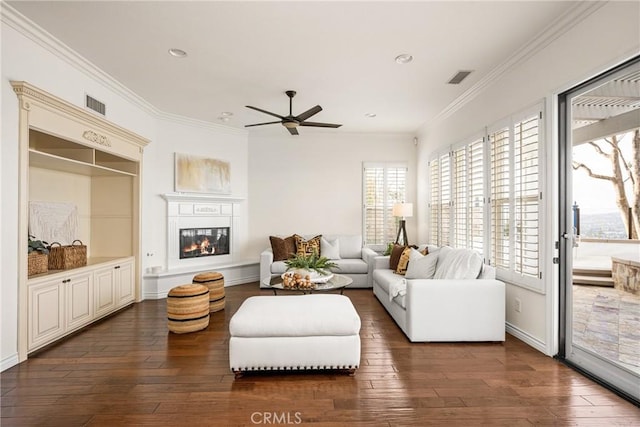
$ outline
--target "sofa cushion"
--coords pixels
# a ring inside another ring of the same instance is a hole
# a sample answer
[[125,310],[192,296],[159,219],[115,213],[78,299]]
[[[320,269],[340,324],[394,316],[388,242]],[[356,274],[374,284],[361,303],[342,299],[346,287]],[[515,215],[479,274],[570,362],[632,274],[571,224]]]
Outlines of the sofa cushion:
[[328,240],[324,237],[321,237],[321,255],[331,260],[337,260],[341,258],[340,253],[340,243],[339,239]]
[[439,256],[434,279],[476,279],[480,273],[482,266],[482,259],[478,253],[468,249],[451,249],[443,254],[442,249],[439,252]]
[[378,284],[380,288],[384,290],[388,294],[390,291],[390,284],[399,281],[403,278],[394,273],[394,271],[390,269],[375,269],[373,272],[373,278],[374,282]]
[[312,255],[314,252],[321,256],[321,235],[318,235],[312,238],[307,240],[303,237],[299,235],[295,234],[296,250],[297,255],[301,256],[304,255]]
[[334,261],[337,264],[338,268],[332,268],[331,271],[335,273],[344,274],[368,274],[368,265],[365,261],[360,258],[342,258]]
[[[397,275],[393,270],[387,269],[377,269],[373,271],[373,279],[379,286],[382,289],[389,295],[389,299],[406,309],[406,282],[402,277]],[[396,296],[392,296],[395,292]]]
[[362,258],[362,236],[358,235],[346,235],[344,236],[338,236],[340,249],[340,258]]
[[[333,260],[338,266],[338,268],[333,268],[329,269],[334,273],[343,274],[368,274],[368,264],[360,258],[355,259],[345,259]],[[287,267],[284,261],[279,261],[271,263],[271,274],[281,274],[287,271]]]
[[296,253],[296,248],[295,239],[294,235],[285,238],[281,238],[276,236],[271,236],[269,237],[271,244],[273,255],[273,261],[281,261],[285,260],[289,258]]
[[438,253],[433,253],[423,256],[417,251],[420,256],[414,256],[410,261],[405,275],[406,279],[432,279],[435,273],[438,260]]

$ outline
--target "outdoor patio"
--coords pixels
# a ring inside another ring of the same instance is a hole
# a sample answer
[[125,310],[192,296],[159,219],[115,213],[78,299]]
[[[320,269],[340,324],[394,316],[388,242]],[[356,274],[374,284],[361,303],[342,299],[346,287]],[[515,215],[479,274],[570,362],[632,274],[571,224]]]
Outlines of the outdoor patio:
[[640,352],[638,346],[640,342],[640,296],[613,288],[587,285],[573,285],[573,321],[574,343],[586,349],[594,352],[640,375]]

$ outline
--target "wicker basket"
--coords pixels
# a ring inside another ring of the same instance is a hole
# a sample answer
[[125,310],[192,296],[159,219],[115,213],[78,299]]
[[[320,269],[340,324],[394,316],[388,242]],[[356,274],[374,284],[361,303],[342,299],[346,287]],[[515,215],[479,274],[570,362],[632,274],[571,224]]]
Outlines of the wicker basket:
[[[80,267],[87,265],[87,247],[79,240],[74,240],[71,245],[62,246],[60,243],[56,242],[52,243],[49,249],[50,251],[48,259],[48,268],[52,270],[62,270]],[[77,241],[80,244],[76,244]]]
[[34,251],[28,254],[28,277],[37,274],[46,273],[48,270],[48,255],[41,253],[37,251]]

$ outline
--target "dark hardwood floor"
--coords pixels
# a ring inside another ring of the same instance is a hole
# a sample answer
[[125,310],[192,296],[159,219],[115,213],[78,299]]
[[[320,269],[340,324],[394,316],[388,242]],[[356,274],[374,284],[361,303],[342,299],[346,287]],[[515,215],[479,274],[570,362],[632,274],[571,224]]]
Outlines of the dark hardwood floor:
[[235,381],[228,364],[228,322],[245,297],[260,294],[271,295],[255,283],[226,288],[227,303],[224,311],[213,314],[209,327],[204,331],[181,335],[170,334],[166,329],[166,300],[150,300],[133,306],[29,358],[26,362],[1,373],[1,426],[215,426],[289,424],[325,426],[480,425],[522,426],[533,425],[640,425],[640,409],[579,374],[508,335],[506,343],[410,343],[369,290],[346,290],[362,319],[362,364],[354,377],[332,372],[323,373],[251,374]]

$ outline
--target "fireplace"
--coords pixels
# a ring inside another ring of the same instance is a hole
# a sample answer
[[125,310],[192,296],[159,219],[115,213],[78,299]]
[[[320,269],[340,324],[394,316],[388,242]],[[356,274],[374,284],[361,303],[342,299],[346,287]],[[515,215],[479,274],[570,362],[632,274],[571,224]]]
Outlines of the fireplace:
[[230,227],[200,227],[196,228],[179,228],[179,259],[196,258],[209,256],[230,255]]

